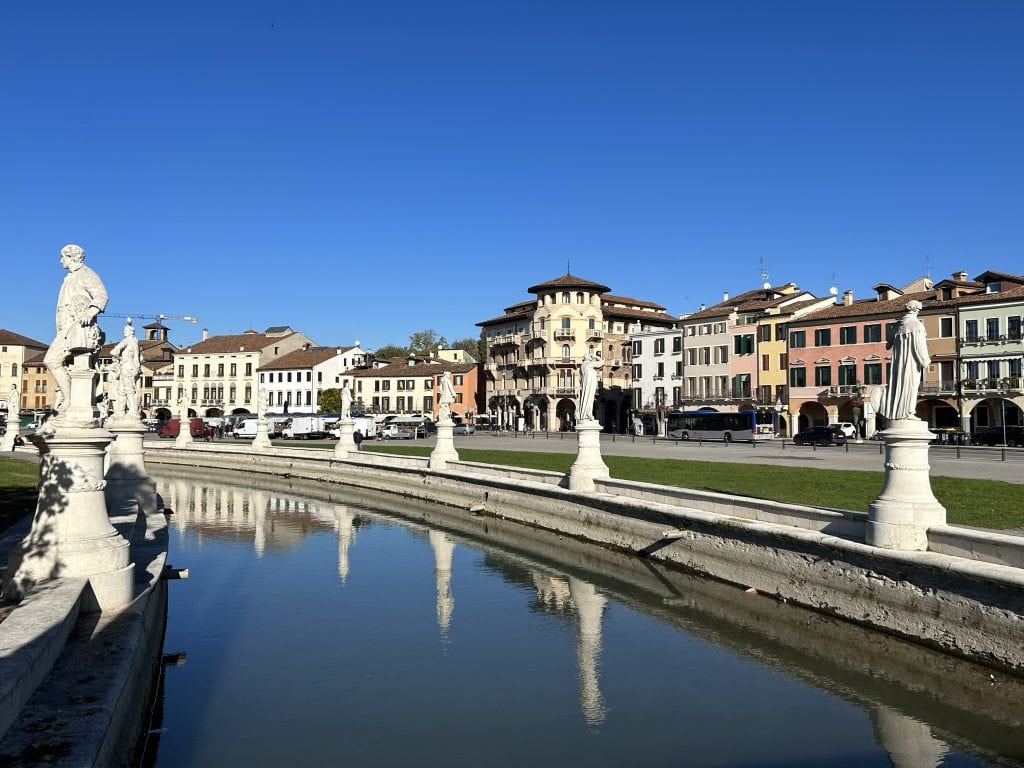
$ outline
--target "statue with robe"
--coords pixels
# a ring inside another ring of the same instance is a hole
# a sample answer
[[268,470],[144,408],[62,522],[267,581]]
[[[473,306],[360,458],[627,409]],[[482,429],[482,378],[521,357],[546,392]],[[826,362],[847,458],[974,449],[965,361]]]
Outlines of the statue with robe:
[[916,419],[917,400],[923,371],[931,362],[926,343],[926,331],[918,316],[923,304],[916,300],[910,300],[906,306],[907,312],[900,320],[891,339],[887,342],[887,348],[893,350],[888,384],[882,395],[878,411],[890,421],[905,419]]
[[598,372],[604,367],[604,361],[599,357],[595,356],[592,352],[587,352],[580,364],[580,393],[578,421],[595,421],[593,413],[598,381]]

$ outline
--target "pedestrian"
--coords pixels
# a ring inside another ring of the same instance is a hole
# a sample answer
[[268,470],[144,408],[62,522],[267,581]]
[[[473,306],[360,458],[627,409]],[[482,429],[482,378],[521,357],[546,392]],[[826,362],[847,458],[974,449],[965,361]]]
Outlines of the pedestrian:
[[353,434],[353,440],[356,446],[356,450],[361,450],[361,444],[364,438],[363,434],[360,430],[356,430]]

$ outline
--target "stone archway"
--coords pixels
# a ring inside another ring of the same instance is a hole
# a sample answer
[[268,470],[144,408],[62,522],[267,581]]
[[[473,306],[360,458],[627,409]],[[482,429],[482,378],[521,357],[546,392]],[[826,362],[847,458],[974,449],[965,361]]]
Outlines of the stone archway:
[[569,431],[574,429],[576,421],[576,403],[572,400],[563,398],[557,402],[555,410],[556,429],[559,431]]
[[161,407],[156,409],[154,413],[154,417],[160,421],[166,421],[172,419],[172,413],[167,407]]
[[803,431],[813,426],[822,426],[828,424],[828,413],[825,407],[817,402],[808,401],[801,405],[797,415],[797,422],[796,431]]

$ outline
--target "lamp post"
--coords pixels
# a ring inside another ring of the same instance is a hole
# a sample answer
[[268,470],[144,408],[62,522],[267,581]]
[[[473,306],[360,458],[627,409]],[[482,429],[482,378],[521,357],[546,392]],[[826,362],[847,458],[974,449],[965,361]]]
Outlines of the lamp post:
[[1000,395],[1001,421],[1002,429],[1002,443],[1004,447],[1007,445],[1006,432],[1005,407],[1005,399],[1008,394],[1008,383],[1005,379],[1000,382],[1000,385],[998,391]]

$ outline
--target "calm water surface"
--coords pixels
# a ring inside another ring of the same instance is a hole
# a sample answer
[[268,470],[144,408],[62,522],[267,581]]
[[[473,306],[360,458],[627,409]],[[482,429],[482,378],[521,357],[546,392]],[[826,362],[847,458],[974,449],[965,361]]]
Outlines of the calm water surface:
[[479,766],[958,766],[1024,764],[1021,685],[1009,680],[991,681],[988,671],[756,595],[503,522],[438,507],[332,489],[290,488],[285,481],[188,477],[163,469],[153,473],[174,515],[170,561],[191,570],[189,581],[172,583],[165,651],[184,653],[185,663],[167,667],[152,763],[159,766],[410,765]]

